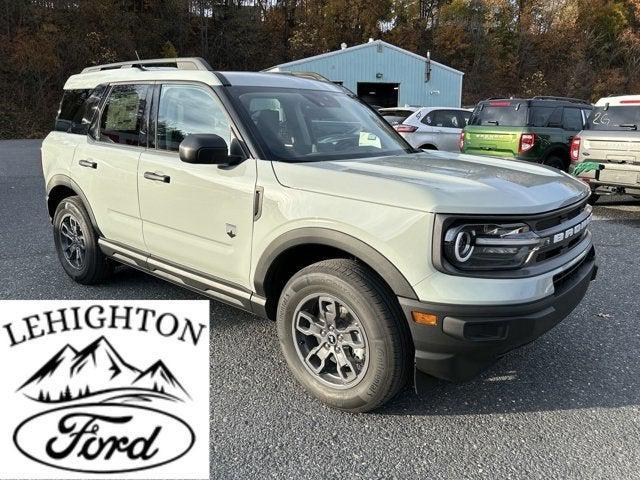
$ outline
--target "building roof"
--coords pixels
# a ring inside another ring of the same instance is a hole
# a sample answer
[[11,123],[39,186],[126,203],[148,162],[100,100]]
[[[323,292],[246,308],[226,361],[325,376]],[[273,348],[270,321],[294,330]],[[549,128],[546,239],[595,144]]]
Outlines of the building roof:
[[[333,56],[373,46],[382,45],[387,48],[391,49],[398,52],[426,62],[427,58],[417,54],[381,40],[376,40],[347,48],[325,53],[292,61],[274,66],[267,69],[264,71],[272,71],[284,67],[289,67],[303,64],[308,62]],[[430,59],[431,64],[460,75],[464,75],[464,72],[460,71]]]

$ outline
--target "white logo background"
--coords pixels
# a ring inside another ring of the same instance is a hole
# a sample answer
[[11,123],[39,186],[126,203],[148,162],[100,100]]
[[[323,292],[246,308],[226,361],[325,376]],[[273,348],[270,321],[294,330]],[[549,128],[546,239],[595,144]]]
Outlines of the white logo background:
[[[0,301],[0,459],[0,479],[135,478],[158,479],[209,479],[209,301],[131,301],[117,300],[112,301]],[[153,460],[168,461],[165,465],[149,468],[155,461],[131,460],[118,451],[111,460],[78,458],[76,449],[55,468],[33,460],[21,453],[14,442],[14,433],[19,425],[26,422],[17,435],[21,446],[46,462],[48,458],[42,454],[47,440],[61,434],[56,430],[60,414],[37,414],[69,406],[114,400],[125,407],[98,407],[97,412],[116,412],[123,409],[135,415],[125,427],[102,424],[100,432],[107,436],[130,431],[131,439],[147,434],[159,423],[165,431],[153,442],[158,451]],[[63,323],[52,323],[55,333],[51,334],[44,312],[51,311],[53,320],[59,318],[58,309],[67,309],[67,331],[62,331]],[[142,468],[136,471],[115,474],[74,472],[64,468],[68,466],[85,469],[94,464],[97,470],[122,470]],[[124,307],[131,307],[129,329],[123,319],[111,320],[110,310],[113,305],[122,313]],[[89,306],[93,308],[91,315],[93,327],[100,327],[99,317],[107,318],[100,328],[92,328],[83,320]],[[72,322],[71,307],[78,307],[80,323]],[[81,370],[69,379],[69,364]],[[137,312],[156,311],[147,315],[145,323]],[[196,441],[190,446],[189,426]],[[157,317],[169,313],[161,322],[158,330]],[[120,396],[141,393],[123,401]],[[96,392],[109,388],[114,390],[101,395]],[[150,408],[160,412],[151,412],[136,407]],[[192,329],[188,329],[186,319],[190,320]],[[22,319],[37,315],[27,322]]]

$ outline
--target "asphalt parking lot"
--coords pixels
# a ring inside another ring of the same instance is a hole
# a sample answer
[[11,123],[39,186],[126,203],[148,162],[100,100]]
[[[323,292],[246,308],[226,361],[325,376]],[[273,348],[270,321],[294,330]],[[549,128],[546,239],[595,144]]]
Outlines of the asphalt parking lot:
[[[592,224],[601,270],[584,301],[569,318],[538,341],[511,354],[475,380],[460,385],[434,381],[431,395],[418,399],[409,388],[380,411],[371,414],[351,415],[332,411],[305,394],[292,379],[279,352],[275,324],[212,301],[211,408],[212,477],[218,478],[244,478],[256,476],[274,478],[640,478],[640,253],[640,204],[622,196],[600,201]],[[0,299],[177,299],[200,298],[194,294],[132,270],[122,269],[106,286],[86,287],[75,284],[64,274],[55,254],[45,207],[38,141],[0,141]]]

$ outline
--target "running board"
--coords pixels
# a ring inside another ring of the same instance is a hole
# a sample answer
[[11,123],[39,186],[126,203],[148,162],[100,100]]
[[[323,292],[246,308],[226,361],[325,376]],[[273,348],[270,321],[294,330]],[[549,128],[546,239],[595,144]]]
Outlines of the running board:
[[267,300],[242,287],[225,283],[205,274],[153,257],[145,253],[99,237],[98,243],[101,250],[105,255],[121,263],[208,297],[266,318],[265,304]]

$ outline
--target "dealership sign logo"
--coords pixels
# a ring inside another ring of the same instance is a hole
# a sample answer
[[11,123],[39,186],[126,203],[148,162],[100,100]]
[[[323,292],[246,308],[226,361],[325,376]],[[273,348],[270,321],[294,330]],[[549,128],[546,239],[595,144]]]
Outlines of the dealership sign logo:
[[[81,472],[121,473],[149,468],[172,461],[188,452],[196,439],[189,425],[179,418],[151,408],[128,405],[130,401],[152,401],[160,398],[170,401],[179,401],[189,394],[160,359],[144,371],[127,363],[105,338],[103,335],[80,351],[67,344],[22,385],[19,390],[29,399],[48,404],[70,404],[66,406],[34,415],[20,424],[13,435],[16,447],[26,456],[45,465]],[[178,438],[183,446],[168,456],[163,452],[172,450]],[[101,402],[85,404],[85,400]]]
[[[37,349],[35,355],[42,357],[30,371],[21,371],[22,378],[14,393],[32,407],[28,415],[14,419],[12,441],[17,452],[41,466],[85,474],[123,474],[157,469],[185,458],[197,444],[209,441],[208,435],[197,435],[193,418],[188,418],[194,399],[183,381],[172,369],[172,361],[184,364],[185,358],[166,356],[166,348],[144,349],[150,342],[137,342],[116,333],[118,322],[114,323],[115,330],[109,331],[111,317],[102,308],[102,332],[87,342],[67,341],[59,342],[55,350]],[[17,335],[20,321],[3,325],[6,331],[11,332],[9,344],[14,348],[31,342],[29,335]],[[38,317],[28,323],[35,327],[30,331],[43,333],[42,337],[64,333],[64,328],[49,329],[46,321],[47,315],[43,315],[44,324],[39,323]],[[184,351],[189,340],[199,342],[200,335],[182,335],[175,328],[176,339]],[[205,414],[202,424],[208,425],[208,394]],[[135,323],[135,316],[130,313],[128,327]],[[205,379],[199,379],[208,385],[208,364]],[[75,311],[75,315],[87,313],[85,309]],[[83,338],[92,333],[90,329],[85,329]],[[148,474],[146,478],[168,478],[161,475],[157,477]],[[135,351],[137,360],[128,357]],[[161,352],[164,358],[158,358],[155,352]],[[189,327],[194,332],[198,331],[193,324]],[[144,328],[147,335],[154,329]]]

